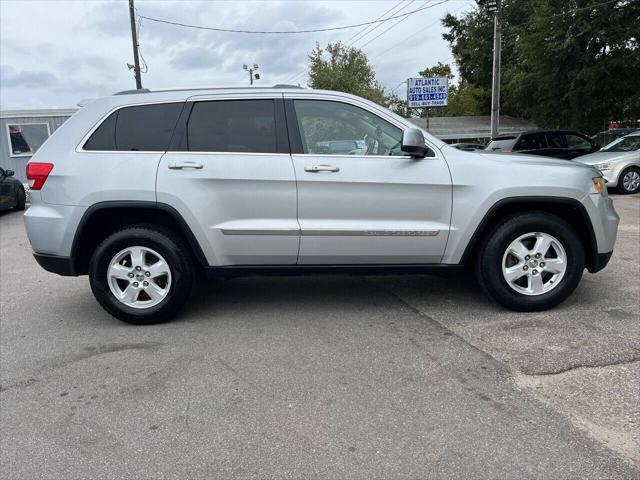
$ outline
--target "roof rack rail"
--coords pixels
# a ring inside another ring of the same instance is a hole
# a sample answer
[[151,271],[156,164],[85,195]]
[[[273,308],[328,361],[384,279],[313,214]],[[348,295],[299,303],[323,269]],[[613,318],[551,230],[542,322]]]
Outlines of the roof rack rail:
[[148,89],[144,88],[144,89],[125,90],[123,91],[117,92],[113,95],[126,95],[133,94],[148,93],[151,91]]
[[228,86],[206,87],[195,87],[173,88],[164,88],[151,90],[147,88],[121,91],[114,94],[115,95],[126,95],[147,93],[156,92],[182,91],[197,90],[212,90],[235,89],[244,89],[248,90],[264,88],[283,89],[303,89],[305,88],[298,85],[282,84],[276,84],[276,85],[260,87],[261,86]]

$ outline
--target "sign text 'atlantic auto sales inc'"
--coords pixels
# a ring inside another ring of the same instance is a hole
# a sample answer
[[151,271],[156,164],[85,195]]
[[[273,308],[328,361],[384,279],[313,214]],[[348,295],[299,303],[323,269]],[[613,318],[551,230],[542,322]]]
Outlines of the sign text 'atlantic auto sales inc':
[[430,77],[428,78],[409,78],[407,81],[407,99],[409,108],[418,108],[440,106],[446,106],[448,103],[448,77]]

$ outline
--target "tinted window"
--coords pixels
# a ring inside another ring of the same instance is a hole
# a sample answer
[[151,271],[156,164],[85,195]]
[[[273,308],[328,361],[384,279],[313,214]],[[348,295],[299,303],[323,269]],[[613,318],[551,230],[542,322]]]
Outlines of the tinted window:
[[515,143],[516,139],[515,137],[507,137],[509,138],[494,139],[487,145],[486,150],[493,151],[499,151],[503,150],[504,151],[512,149]]
[[565,138],[563,133],[557,132],[547,132],[545,135],[547,143],[548,148],[566,148]]
[[402,130],[373,114],[356,106],[338,102],[318,100],[296,100],[294,103],[303,146],[304,153],[318,154],[361,155],[404,155],[400,148],[403,134]]
[[273,100],[227,100],[221,101],[198,102],[194,104],[187,126],[187,133],[188,151],[217,152],[277,153],[276,129],[275,124],[275,105]]
[[580,149],[589,150],[593,147],[590,142],[584,138],[578,135],[572,134],[567,134],[566,139],[568,147],[574,149]]
[[168,103],[126,107],[122,108],[113,113],[102,123],[85,144],[85,150],[151,151],[165,151],[168,147],[177,120],[183,105],[182,103]]
[[544,136],[540,134],[528,134],[526,135],[522,135],[518,141],[514,149],[519,151],[528,150],[535,150],[539,149],[544,148]]

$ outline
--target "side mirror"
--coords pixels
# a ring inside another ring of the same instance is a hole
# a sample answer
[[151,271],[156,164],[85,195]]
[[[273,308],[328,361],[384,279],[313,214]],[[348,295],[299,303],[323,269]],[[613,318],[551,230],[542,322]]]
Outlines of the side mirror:
[[12,170],[5,170],[5,175],[6,177],[10,177],[14,176],[15,172]]
[[417,128],[410,128],[403,131],[401,150],[415,158],[424,158],[428,152],[428,148],[426,146],[424,136],[421,130]]

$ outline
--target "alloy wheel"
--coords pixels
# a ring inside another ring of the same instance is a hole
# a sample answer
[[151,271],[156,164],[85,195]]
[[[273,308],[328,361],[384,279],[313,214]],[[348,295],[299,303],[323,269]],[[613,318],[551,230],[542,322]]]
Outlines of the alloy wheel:
[[532,232],[520,236],[509,244],[503,256],[502,265],[502,274],[509,287],[521,294],[532,296],[542,295],[554,289],[560,282],[565,274],[567,266],[567,259],[565,250],[561,243],[554,237],[546,233],[540,232]]
[[169,292],[172,280],[170,268],[165,259],[157,252],[150,248],[142,246],[134,246],[122,250],[113,257],[107,269],[107,279],[110,290],[118,301],[131,308],[149,308],[157,305],[165,299]]
[[637,191],[640,187],[640,173],[635,170],[629,170],[624,176],[622,180],[623,186],[626,191],[631,193]]

